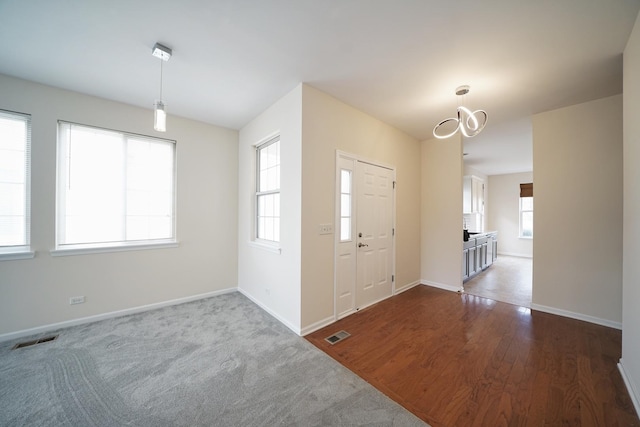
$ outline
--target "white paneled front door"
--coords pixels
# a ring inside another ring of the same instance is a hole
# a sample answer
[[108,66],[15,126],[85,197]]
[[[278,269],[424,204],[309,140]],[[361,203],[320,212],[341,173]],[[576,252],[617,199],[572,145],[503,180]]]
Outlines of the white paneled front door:
[[389,169],[362,162],[357,162],[356,179],[357,179],[356,190],[357,217],[355,227],[357,234],[356,238],[357,246],[357,270],[355,299],[356,309],[360,309],[379,301],[392,295],[393,243],[392,239],[393,227],[393,171]]
[[340,155],[337,158],[337,194],[335,280],[335,297],[336,317],[340,318],[388,297],[393,294],[393,278],[394,252],[393,248],[394,200],[394,170]]

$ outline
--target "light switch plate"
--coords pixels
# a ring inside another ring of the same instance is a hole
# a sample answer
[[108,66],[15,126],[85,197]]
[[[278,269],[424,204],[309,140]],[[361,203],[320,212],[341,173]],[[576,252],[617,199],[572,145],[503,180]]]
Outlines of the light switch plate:
[[332,234],[333,232],[333,225],[331,224],[320,224],[319,227],[319,234],[321,235]]

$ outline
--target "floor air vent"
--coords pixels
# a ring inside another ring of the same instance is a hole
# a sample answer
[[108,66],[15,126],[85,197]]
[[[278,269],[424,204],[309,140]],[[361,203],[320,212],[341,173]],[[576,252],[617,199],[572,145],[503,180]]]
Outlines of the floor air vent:
[[333,345],[334,344],[340,341],[345,339],[350,336],[350,334],[343,330],[338,332],[333,335],[326,338],[325,337],[325,341],[326,341]]
[[33,340],[19,343],[15,345],[12,349],[17,349],[32,346],[37,344],[49,342],[53,341],[57,339],[58,335],[53,335]]

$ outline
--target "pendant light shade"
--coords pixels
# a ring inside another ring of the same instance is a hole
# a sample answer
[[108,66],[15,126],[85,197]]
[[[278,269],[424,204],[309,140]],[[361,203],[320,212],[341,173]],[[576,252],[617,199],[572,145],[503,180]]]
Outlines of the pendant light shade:
[[166,132],[166,117],[165,104],[161,101],[156,101],[154,105],[155,106],[154,113],[154,130],[161,132]]
[[152,55],[160,59],[160,95],[159,100],[154,103],[154,130],[161,132],[166,132],[166,106],[162,100],[163,70],[163,63],[169,60],[172,54],[172,50],[169,48],[159,43],[156,43],[152,51]]

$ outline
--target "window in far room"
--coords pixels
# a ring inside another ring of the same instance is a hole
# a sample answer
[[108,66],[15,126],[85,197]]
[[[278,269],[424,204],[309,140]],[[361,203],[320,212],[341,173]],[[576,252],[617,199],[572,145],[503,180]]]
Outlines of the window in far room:
[[61,250],[77,249],[84,250],[154,245],[175,244],[175,141],[63,122],[59,122],[57,173],[56,249]]
[[30,258],[33,254],[30,250],[30,157],[31,135],[31,116],[7,111],[0,111],[0,259],[9,259]]
[[274,243],[280,242],[280,137],[277,136],[256,147],[256,239]]
[[519,215],[519,237],[524,238],[533,238],[533,183],[527,183],[525,184],[520,184]]

